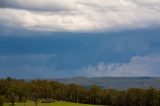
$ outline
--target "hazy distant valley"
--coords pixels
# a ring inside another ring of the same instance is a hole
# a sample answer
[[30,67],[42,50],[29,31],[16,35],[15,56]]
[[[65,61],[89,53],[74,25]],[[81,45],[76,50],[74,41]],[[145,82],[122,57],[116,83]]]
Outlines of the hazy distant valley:
[[101,77],[93,78],[79,77],[76,77],[72,78],[60,79],[56,79],[54,80],[65,84],[69,84],[74,83],[78,84],[82,86],[88,87],[92,85],[97,85],[104,88],[108,88],[121,89],[127,89],[132,87],[139,88],[146,88],[151,87],[158,88],[159,90],[160,86],[160,77]]

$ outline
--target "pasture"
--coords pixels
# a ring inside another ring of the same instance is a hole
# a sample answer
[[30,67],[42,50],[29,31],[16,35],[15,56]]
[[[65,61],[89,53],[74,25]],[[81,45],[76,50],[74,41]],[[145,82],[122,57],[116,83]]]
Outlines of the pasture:
[[[60,101],[59,102],[47,103],[40,103],[39,101],[38,106],[97,106],[95,105],[83,104],[73,103]],[[15,105],[13,106],[35,106],[35,103],[31,101],[28,102],[24,104],[25,103],[15,103]],[[5,103],[4,106],[11,106],[11,104],[7,103]]]

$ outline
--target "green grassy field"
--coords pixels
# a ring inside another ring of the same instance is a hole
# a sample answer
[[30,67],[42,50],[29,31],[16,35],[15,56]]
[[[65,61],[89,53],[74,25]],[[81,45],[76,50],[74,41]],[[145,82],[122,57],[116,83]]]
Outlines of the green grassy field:
[[[85,104],[81,104],[66,102],[64,102],[60,101],[62,102],[48,103],[38,103],[38,106],[96,106],[94,105]],[[24,105],[24,103],[15,103],[15,106],[31,106],[35,106],[34,102],[28,102]],[[4,106],[11,106],[11,104],[7,103],[5,103]]]

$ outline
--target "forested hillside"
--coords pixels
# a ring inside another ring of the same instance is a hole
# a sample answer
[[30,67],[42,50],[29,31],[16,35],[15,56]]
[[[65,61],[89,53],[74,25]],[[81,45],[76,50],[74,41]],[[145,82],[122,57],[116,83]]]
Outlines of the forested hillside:
[[1,79],[0,82],[0,105],[2,106],[4,102],[9,102],[13,105],[17,102],[24,102],[24,104],[27,100],[31,100],[34,101],[36,106],[39,100],[52,101],[60,101],[58,100],[65,101],[87,104],[105,105],[114,106],[160,106],[160,90],[157,90],[153,88],[144,89],[134,88],[129,88],[131,89],[121,91],[113,89],[103,89],[95,85],[91,86],[90,88],[86,88],[75,84],[71,84],[65,85],[64,84],[52,81],[42,80],[34,80],[30,81],[18,80],[10,78],[6,78],[8,79]]

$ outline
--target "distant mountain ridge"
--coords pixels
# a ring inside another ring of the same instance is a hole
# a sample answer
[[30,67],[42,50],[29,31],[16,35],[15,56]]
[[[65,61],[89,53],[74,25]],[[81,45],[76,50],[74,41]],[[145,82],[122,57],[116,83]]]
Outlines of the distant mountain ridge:
[[159,89],[160,89],[160,77],[98,77],[94,78],[78,77],[74,77],[72,78],[58,79],[54,79],[54,81],[60,82],[66,84],[71,84],[73,83],[78,84],[82,86],[88,87],[93,85],[97,85],[104,88],[110,88],[124,90],[122,89],[127,89],[132,87],[139,88],[146,88],[153,87]]

